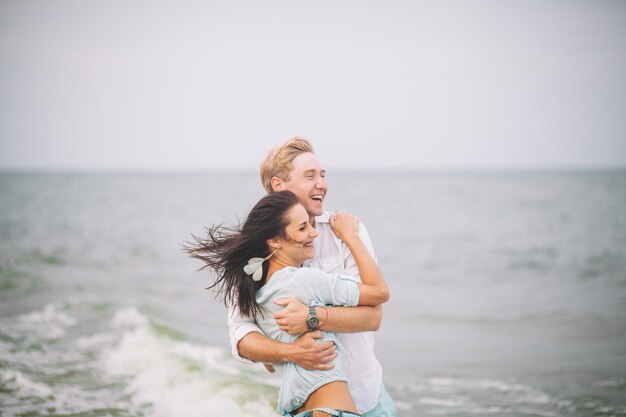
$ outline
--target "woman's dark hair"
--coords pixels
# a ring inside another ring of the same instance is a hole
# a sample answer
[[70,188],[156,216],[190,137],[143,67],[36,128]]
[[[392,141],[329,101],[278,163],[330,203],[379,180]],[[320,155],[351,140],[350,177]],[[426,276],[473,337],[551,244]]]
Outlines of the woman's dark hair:
[[222,225],[215,225],[207,229],[207,238],[203,239],[193,235],[194,242],[183,248],[189,255],[206,263],[200,270],[208,268],[214,270],[216,277],[215,282],[207,288],[216,288],[226,306],[234,305],[238,308],[242,316],[253,316],[263,311],[256,301],[255,292],[263,286],[267,272],[268,262],[263,262],[263,278],[259,281],[254,281],[251,276],[246,274],[243,269],[251,257],[265,257],[271,254],[266,241],[276,237],[285,237],[285,229],[288,224],[287,211],[299,202],[297,198],[291,191],[281,191],[267,194],[252,208],[243,226],[230,228]]

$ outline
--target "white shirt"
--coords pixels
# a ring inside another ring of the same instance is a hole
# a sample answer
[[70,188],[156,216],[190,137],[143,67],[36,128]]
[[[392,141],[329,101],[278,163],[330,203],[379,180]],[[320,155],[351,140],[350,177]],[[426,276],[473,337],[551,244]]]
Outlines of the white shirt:
[[[374,354],[374,332],[361,332],[359,333],[337,333],[337,337],[345,349],[344,356],[349,382],[349,389],[360,413],[366,413],[375,407],[377,403],[382,384],[382,368]],[[337,273],[354,276],[360,283],[360,276],[356,262],[347,246],[332,232],[329,221],[330,212],[325,212],[316,218],[315,227],[318,234],[315,243],[315,256],[303,265],[323,270],[329,273]],[[263,333],[256,324],[253,317],[242,317],[237,310],[231,307],[228,319],[229,331],[232,353],[235,358],[245,362],[252,362],[238,354],[237,346],[240,340],[249,333],[253,331]],[[365,226],[360,224],[360,236],[368,251],[374,256],[373,248]]]

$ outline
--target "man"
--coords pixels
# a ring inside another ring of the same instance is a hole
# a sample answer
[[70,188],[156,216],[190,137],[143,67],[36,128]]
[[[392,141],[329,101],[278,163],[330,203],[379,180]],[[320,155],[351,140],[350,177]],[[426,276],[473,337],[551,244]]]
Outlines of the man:
[[[302,334],[294,343],[283,343],[272,340],[265,336],[255,323],[253,317],[242,317],[233,308],[229,313],[229,329],[233,355],[239,360],[268,363],[293,362],[307,369],[326,370],[333,367],[329,364],[337,355],[335,345],[331,342],[318,342],[314,340],[322,337],[319,330],[337,331],[339,341],[343,346],[350,391],[361,414],[366,417],[395,417],[397,413],[394,404],[383,386],[381,367],[373,352],[374,336],[372,332],[379,328],[382,315],[382,307],[317,307],[312,309],[295,299],[284,299],[276,303],[286,307],[274,316],[281,329],[291,334]],[[306,138],[295,137],[270,151],[262,162],[260,170],[261,182],[268,193],[286,190],[294,192],[308,213],[310,222],[319,234],[315,242],[315,257],[306,265],[332,273],[359,276],[358,267],[347,246],[332,233],[329,221],[329,214],[322,209],[327,190],[325,172],[315,154],[312,146]],[[368,250],[373,254],[372,246],[365,227],[361,225],[361,237]],[[272,365],[266,365],[269,371],[273,371]]]

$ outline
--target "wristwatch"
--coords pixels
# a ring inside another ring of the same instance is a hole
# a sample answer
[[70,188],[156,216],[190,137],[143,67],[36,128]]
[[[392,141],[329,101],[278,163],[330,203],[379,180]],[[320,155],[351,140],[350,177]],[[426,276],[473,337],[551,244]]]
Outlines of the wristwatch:
[[309,313],[308,317],[306,321],[308,329],[310,330],[314,330],[318,328],[319,324],[319,319],[316,313],[315,307],[309,307]]

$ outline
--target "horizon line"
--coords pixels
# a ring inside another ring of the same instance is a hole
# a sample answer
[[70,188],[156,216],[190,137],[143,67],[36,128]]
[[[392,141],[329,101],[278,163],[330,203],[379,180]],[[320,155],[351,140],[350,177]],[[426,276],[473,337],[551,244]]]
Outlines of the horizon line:
[[[369,173],[396,174],[408,173],[415,174],[485,174],[548,173],[597,173],[626,171],[626,165],[582,166],[529,166],[459,167],[375,167],[331,168],[326,170],[334,174]],[[184,175],[222,173],[241,174],[258,174],[258,169],[238,168],[189,168],[185,169],[177,168],[125,168],[121,167],[115,168],[62,168],[0,167],[0,174],[13,174],[90,175]]]

